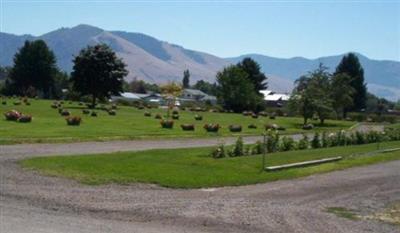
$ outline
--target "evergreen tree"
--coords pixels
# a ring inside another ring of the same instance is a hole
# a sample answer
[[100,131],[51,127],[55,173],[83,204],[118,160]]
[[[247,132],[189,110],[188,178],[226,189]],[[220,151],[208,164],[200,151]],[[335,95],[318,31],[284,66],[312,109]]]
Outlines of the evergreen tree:
[[267,78],[264,73],[261,72],[261,68],[259,64],[257,62],[250,58],[244,58],[241,62],[237,64],[238,67],[242,69],[248,74],[247,78],[253,83],[254,89],[258,94],[260,90],[264,90],[267,89]]
[[351,78],[350,76],[346,74],[341,73],[333,76],[331,80],[331,98],[333,102],[333,107],[338,117],[343,116],[341,117],[346,118],[346,109],[349,109],[352,105],[353,107],[353,100],[352,96],[353,96],[355,90],[354,89],[351,85]]
[[240,112],[246,110],[250,110],[257,111],[262,101],[262,97],[255,92],[254,88],[253,83],[249,81],[248,75],[244,70],[237,66],[233,65],[227,67],[222,71],[217,73],[217,86],[218,90],[217,95],[218,99],[224,107],[226,109],[232,110],[236,112]]
[[129,73],[125,68],[126,66],[121,59],[117,58],[116,54],[111,49],[111,48],[104,44],[98,44],[100,45],[90,46],[80,51],[79,55],[75,57],[73,61],[74,63],[73,71],[71,77],[73,84],[73,89],[80,93],[82,95],[92,95],[92,107],[95,107],[97,98],[101,98],[110,97],[110,94],[119,95],[122,90],[123,78]]
[[14,64],[9,75],[9,88],[12,90],[13,94],[22,95],[26,95],[28,91],[33,89],[44,97],[49,99],[52,95],[54,90],[54,79],[58,72],[58,69],[56,65],[56,59],[53,52],[51,51],[43,40],[37,40],[35,41],[25,41],[24,46],[14,55]]
[[190,74],[189,70],[185,70],[183,74],[183,78],[182,82],[183,88],[189,88],[190,86]]
[[361,111],[359,110],[365,109],[366,105],[367,95],[367,90],[366,85],[364,79],[364,71],[361,65],[357,56],[353,53],[349,53],[343,57],[341,61],[337,67],[335,73],[335,75],[342,73],[349,75],[352,79],[350,83],[354,89],[353,100],[353,107],[350,109],[346,107],[345,111],[350,110]]

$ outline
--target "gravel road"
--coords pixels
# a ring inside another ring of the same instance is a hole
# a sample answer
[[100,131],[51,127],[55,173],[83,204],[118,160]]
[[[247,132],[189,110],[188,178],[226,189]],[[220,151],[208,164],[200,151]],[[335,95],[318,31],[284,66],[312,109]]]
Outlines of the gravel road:
[[[326,211],[326,207],[347,207],[362,216],[370,215],[392,203],[400,200],[400,161],[396,161],[306,177],[300,179],[237,187],[228,187],[212,189],[194,189],[190,190],[170,189],[144,184],[87,186],[67,179],[41,176],[35,172],[23,170],[17,163],[18,159],[42,155],[105,152],[125,150],[136,150],[149,148],[160,148],[202,146],[194,143],[199,139],[169,142],[165,141],[154,141],[146,145],[145,141],[126,142],[22,145],[0,146],[0,233],[29,232],[35,233],[66,232],[82,233],[91,232],[172,232],[176,233],[191,232],[294,232],[299,233],[320,232],[352,232],[357,233],[366,232],[389,233],[400,232],[400,227],[371,220],[363,220],[355,221],[339,217]],[[212,139],[202,139],[204,143],[219,143]],[[259,139],[251,136],[247,141]]]

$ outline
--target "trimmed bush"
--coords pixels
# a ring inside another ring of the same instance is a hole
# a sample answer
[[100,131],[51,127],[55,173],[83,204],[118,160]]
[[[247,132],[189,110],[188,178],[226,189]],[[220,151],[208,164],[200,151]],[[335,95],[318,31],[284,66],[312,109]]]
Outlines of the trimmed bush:
[[60,114],[63,116],[69,116],[70,114],[70,112],[69,111],[64,109],[65,110],[61,110]]
[[115,116],[116,115],[116,111],[111,109],[111,110],[108,111],[108,114],[112,116]]
[[266,112],[262,111],[263,112],[259,112],[258,115],[260,116],[267,117],[268,115]]
[[244,111],[242,112],[243,116],[251,116],[253,113],[250,111]]
[[230,132],[241,132],[242,130],[242,126],[240,125],[229,125],[229,128]]
[[182,130],[187,131],[194,131],[195,129],[195,128],[194,124],[182,124],[181,126]]
[[112,103],[111,108],[115,110],[116,108],[117,110],[117,104],[113,104]]
[[19,119],[18,117],[18,122],[24,123],[28,123],[32,121],[32,116],[30,115],[21,115]]
[[172,119],[177,120],[179,120],[179,115],[177,114],[173,114],[172,117]]
[[2,101],[2,105],[7,105],[7,101],[3,100],[5,101]]
[[208,132],[218,132],[220,128],[221,128],[219,124],[206,124],[202,127]]
[[98,115],[97,112],[93,111],[92,111],[90,115],[90,116],[95,117],[99,116]]
[[271,116],[270,114],[269,119],[276,119],[276,113],[274,112],[275,113],[271,113]]
[[67,123],[67,125],[74,126],[79,126],[81,122],[81,117],[77,116],[69,116],[65,118]]
[[172,114],[175,115],[179,115],[179,110],[176,108],[175,107],[172,111]]
[[279,126],[276,124],[269,124],[265,125],[265,130],[278,130]]
[[155,115],[155,119],[162,119],[162,115],[158,113]]
[[314,125],[310,123],[308,124],[306,124],[302,126],[302,129],[305,130],[312,130],[314,127]]
[[15,110],[10,110],[12,111],[9,111],[4,114],[6,119],[6,120],[11,121],[16,121],[20,118],[22,114],[19,112]]
[[174,122],[173,120],[161,120],[160,123],[162,127],[162,128],[166,128],[171,129],[173,128]]
[[19,101],[15,101],[17,102],[12,103],[17,106],[17,105],[21,105],[21,102]]
[[144,111],[144,116],[147,117],[151,117],[151,113],[146,111],[145,113]]
[[86,109],[84,109],[83,108],[82,113],[86,115],[90,113],[90,110]]
[[285,127],[279,126],[278,126],[277,130],[280,131],[285,131],[287,129]]
[[254,113],[251,115],[252,118],[257,119],[258,117],[258,115]]
[[255,124],[251,124],[247,126],[249,127],[247,128],[252,129],[257,129],[257,126]]
[[204,118],[200,115],[198,115],[196,114],[194,118],[196,119],[194,120],[200,121]]

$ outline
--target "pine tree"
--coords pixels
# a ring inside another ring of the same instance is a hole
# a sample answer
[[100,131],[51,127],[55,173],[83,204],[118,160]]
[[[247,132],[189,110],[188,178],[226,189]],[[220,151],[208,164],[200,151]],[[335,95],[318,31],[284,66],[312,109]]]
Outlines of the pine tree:
[[182,83],[183,88],[189,88],[190,86],[190,74],[189,70],[185,70],[183,74],[183,78]]
[[341,61],[337,67],[335,73],[335,75],[343,73],[349,75],[352,79],[350,83],[354,89],[353,100],[353,107],[346,110],[352,110],[359,111],[365,109],[366,105],[367,95],[367,90],[366,85],[364,79],[364,71],[361,65],[357,56],[353,53],[349,53],[343,57]]

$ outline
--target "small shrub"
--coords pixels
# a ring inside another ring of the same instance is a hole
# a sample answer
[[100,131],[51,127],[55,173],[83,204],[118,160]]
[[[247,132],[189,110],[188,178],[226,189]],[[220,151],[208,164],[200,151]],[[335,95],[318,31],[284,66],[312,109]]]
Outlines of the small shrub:
[[279,142],[279,133],[275,130],[268,130],[267,133],[267,139],[266,144],[267,152],[269,153],[276,152],[278,150]]
[[232,150],[229,154],[231,157],[236,157],[245,155],[244,154],[244,145],[242,137],[238,137],[238,138]]
[[322,147],[321,146],[320,140],[320,136],[318,132],[317,131],[314,135],[314,136],[311,142],[311,147],[315,149],[318,148]]
[[324,148],[328,147],[330,144],[329,139],[326,132],[324,132],[322,133],[321,142],[321,146]]
[[6,120],[11,121],[16,121],[20,118],[22,114],[19,112],[15,110],[10,110],[12,111],[9,111],[4,114],[6,119]]
[[294,150],[296,145],[295,146],[295,142],[293,138],[292,137],[284,136],[284,138],[283,136],[280,144],[279,147],[280,152],[281,151],[287,151]]
[[303,138],[299,140],[298,145],[298,149],[301,150],[308,149],[309,147],[309,140],[307,135],[305,134],[303,134]]
[[151,117],[151,112],[146,111],[145,113],[144,111],[144,116],[147,117]]
[[196,119],[194,120],[200,121],[204,118],[200,115],[198,115],[196,114],[194,118]]
[[181,126],[182,130],[187,131],[194,131],[195,127],[194,124],[182,124]]
[[250,111],[243,111],[242,115],[243,113],[243,116],[250,116],[254,113]]
[[265,146],[261,141],[257,141],[252,149],[252,154],[260,154],[264,153],[265,147]]
[[3,100],[2,103],[2,105],[7,105],[7,101]]
[[18,118],[18,122],[24,123],[28,123],[32,121],[32,116],[30,115],[22,115]]
[[314,127],[314,125],[310,123],[308,124],[306,124],[302,126],[302,129],[305,130],[312,130]]
[[60,114],[62,115],[60,116],[69,116],[70,114],[70,112],[69,111],[64,109],[65,110],[61,110]]
[[90,113],[90,110],[86,109],[84,109],[83,108],[82,113],[86,115]]
[[93,111],[92,111],[90,115],[90,116],[95,117],[99,116],[98,115],[97,112]]
[[81,117],[77,116],[69,116],[65,118],[67,123],[67,125],[74,126],[79,126],[81,122]]
[[173,114],[172,117],[172,119],[177,120],[179,120],[179,115],[177,114]]
[[171,129],[173,128],[174,122],[173,120],[161,120],[160,123],[162,127],[162,128],[166,128]]
[[111,107],[112,109],[116,110],[117,108],[117,104],[112,104]]
[[220,128],[221,128],[219,124],[206,124],[202,127],[208,132],[218,132]]
[[241,132],[242,130],[242,126],[240,125],[230,125],[229,128],[230,132]]
[[54,104],[54,102],[51,106],[51,108],[56,109],[58,108],[58,104]]
[[115,116],[116,115],[116,111],[112,109],[108,111],[108,114],[112,116]]
[[252,129],[257,129],[257,126],[255,124],[251,124],[247,126],[249,127],[247,128]]
[[155,115],[155,119],[162,119],[162,115],[158,113]]
[[19,101],[15,101],[17,102],[12,103],[17,106],[17,105],[21,105],[21,102]]
[[211,155],[212,157],[217,159],[220,158],[224,158],[226,156],[225,153],[225,148],[224,144],[220,144],[219,146],[212,150]]
[[271,113],[271,116],[270,114],[269,119],[276,119],[276,113],[274,112],[275,113]]
[[250,116],[254,119],[257,119],[258,117],[258,115],[254,113]]

